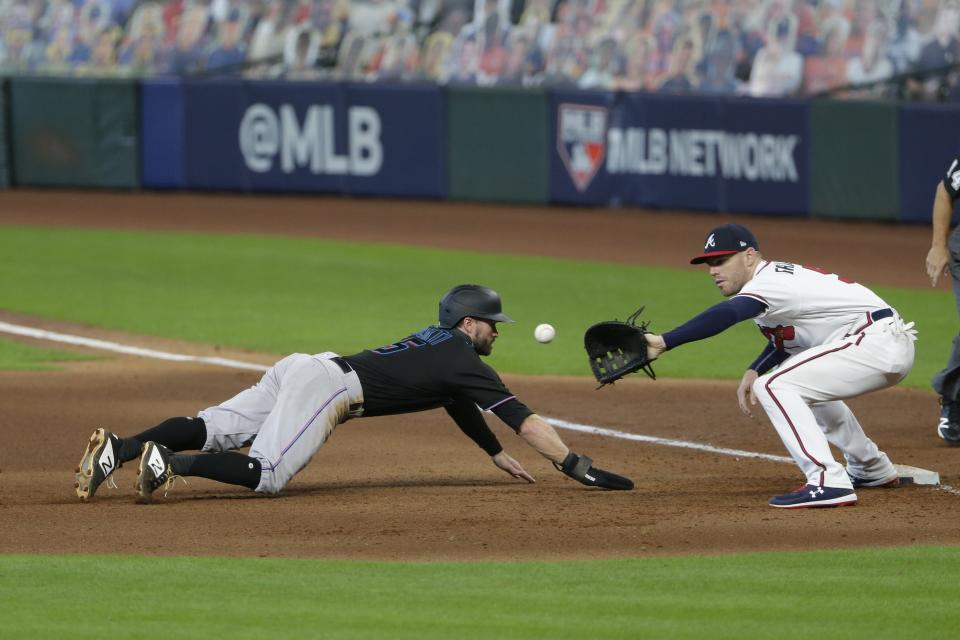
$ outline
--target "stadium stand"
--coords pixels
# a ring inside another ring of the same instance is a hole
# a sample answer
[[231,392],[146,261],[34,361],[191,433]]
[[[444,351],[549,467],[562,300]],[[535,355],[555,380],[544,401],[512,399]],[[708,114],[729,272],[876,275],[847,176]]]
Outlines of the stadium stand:
[[957,0],[0,0],[0,72],[6,75],[29,74],[149,77],[153,76],[238,75],[259,78],[421,81],[488,86],[560,86],[593,89],[781,97],[831,94],[840,97],[957,100],[960,53],[960,7]]

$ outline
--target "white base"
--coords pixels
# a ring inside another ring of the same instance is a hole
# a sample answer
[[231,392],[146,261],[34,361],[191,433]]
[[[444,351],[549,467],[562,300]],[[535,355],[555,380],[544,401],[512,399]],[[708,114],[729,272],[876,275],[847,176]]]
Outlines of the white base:
[[895,466],[902,484],[933,485],[940,485],[940,480],[939,473],[935,471],[919,468],[911,466],[899,464]]

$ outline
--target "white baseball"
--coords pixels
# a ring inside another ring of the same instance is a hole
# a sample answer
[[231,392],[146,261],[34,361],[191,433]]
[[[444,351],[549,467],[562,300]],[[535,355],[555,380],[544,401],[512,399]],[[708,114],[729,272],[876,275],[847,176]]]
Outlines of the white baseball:
[[552,325],[544,323],[545,324],[540,324],[535,328],[534,335],[536,340],[541,343],[549,343],[554,339],[556,332]]

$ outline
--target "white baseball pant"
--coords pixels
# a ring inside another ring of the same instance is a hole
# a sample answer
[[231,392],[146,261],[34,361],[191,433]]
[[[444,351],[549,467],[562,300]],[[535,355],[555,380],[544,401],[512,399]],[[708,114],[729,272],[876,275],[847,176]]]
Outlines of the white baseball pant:
[[763,407],[790,454],[804,473],[808,484],[841,488],[853,488],[844,466],[835,461],[829,447],[831,443],[842,451],[852,472],[862,471],[883,462],[884,455],[866,435],[856,417],[842,400],[894,385],[907,375],[913,365],[915,332],[895,315],[874,323],[865,330],[834,343],[813,347],[793,356],[776,368],[759,377],[752,386],[752,392]]
[[198,412],[206,425],[207,437],[203,450],[213,452],[231,450],[250,445],[249,455],[259,460],[261,467],[261,480],[255,491],[270,494],[278,493],[313,457],[338,424],[361,414],[363,398],[361,386],[355,372],[345,372],[332,358],[338,354],[327,352],[316,355],[293,354],[281,360],[268,370],[257,384],[219,405]]

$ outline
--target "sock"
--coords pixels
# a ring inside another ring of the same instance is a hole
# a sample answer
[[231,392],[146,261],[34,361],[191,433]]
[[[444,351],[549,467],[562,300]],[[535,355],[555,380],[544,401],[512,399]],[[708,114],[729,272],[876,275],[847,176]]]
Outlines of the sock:
[[246,455],[234,452],[217,453],[194,455],[174,455],[171,461],[171,466],[174,474],[184,476],[193,476],[202,477],[230,484],[244,486],[254,490],[259,485],[261,477],[261,466],[258,460]]
[[207,434],[204,421],[200,418],[178,417],[171,418],[152,428],[132,437],[122,439],[119,456],[122,463],[139,457],[143,443],[152,441],[162,445],[174,451],[195,450],[202,449],[206,441]]

